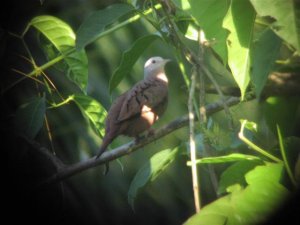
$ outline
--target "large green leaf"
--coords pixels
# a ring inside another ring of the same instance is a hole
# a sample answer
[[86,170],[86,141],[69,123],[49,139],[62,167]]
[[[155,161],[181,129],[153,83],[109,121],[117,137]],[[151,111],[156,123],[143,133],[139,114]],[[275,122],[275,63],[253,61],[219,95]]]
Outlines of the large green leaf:
[[243,98],[250,79],[250,62],[251,64],[250,55],[250,49],[252,40],[252,36],[255,18],[255,12],[252,6],[248,0],[232,0],[230,7],[226,16],[223,22],[223,27],[229,30],[230,33],[227,39],[228,59],[228,64],[237,83],[240,89],[242,97]]
[[[204,31],[207,39],[210,40],[214,40],[212,47],[218,54],[221,58],[225,65],[227,61],[226,37],[229,32],[222,27],[222,23],[227,11],[230,4],[230,0],[209,0],[211,1],[203,0],[189,0],[188,1],[191,7],[186,10],[187,11],[192,14],[192,15],[197,21],[201,27]],[[183,2],[187,0],[186,0],[181,0],[183,6],[187,4]]]
[[81,25],[78,30],[77,33],[76,48],[81,49],[98,38],[107,26],[113,23],[117,20],[122,16],[134,10],[134,9],[131,5],[127,4],[115,4],[102,10],[96,11],[89,15]]
[[184,224],[185,225],[209,225],[207,224],[216,225],[228,225],[228,216],[231,215],[232,207],[230,202],[230,198],[228,195],[217,200],[201,209],[200,213],[196,214],[188,219]]
[[153,156],[151,158],[137,173],[131,183],[128,193],[128,201],[130,205],[134,208],[134,201],[136,197],[139,190],[147,184],[154,181],[167,167],[175,158],[178,152],[178,148],[174,148],[176,149],[169,149],[163,150],[157,153]]
[[41,15],[43,16],[38,16],[33,18],[30,22],[30,25],[34,27],[42,33],[60,52],[64,52],[70,49],[70,47],[74,47],[75,43],[75,39],[76,37],[72,29],[68,24],[56,17],[48,15]]
[[243,160],[235,163],[226,169],[222,174],[219,182],[218,193],[219,195],[228,192],[233,185],[238,185],[241,187],[239,188],[244,188],[246,185],[245,174],[251,170],[255,167],[260,164],[262,164],[262,161],[256,160]]
[[276,35],[275,35],[273,31],[267,28],[260,36],[254,44],[254,48],[252,54],[252,70],[251,77],[255,88],[256,96],[260,96],[266,82],[269,74],[274,64],[276,59],[278,56],[281,44],[281,39]]
[[101,137],[103,137],[105,133],[105,129],[104,122],[107,115],[107,113],[103,106],[97,101],[94,99],[88,96],[84,95],[75,95],[71,97],[73,98],[72,99],[77,105],[85,117],[91,122],[93,126]]
[[271,28],[284,40],[300,51],[300,6],[299,1],[295,0],[263,0],[265,1],[257,0],[250,0],[254,7],[257,13],[261,16],[269,16],[275,19],[275,22],[271,24]]
[[109,85],[109,92],[111,93],[113,89],[115,89],[124,77],[128,75],[136,61],[149,45],[154,41],[161,38],[160,37],[160,36],[153,34],[145,36],[144,36],[140,38],[135,42],[131,48],[125,51],[122,55],[121,62],[119,66],[114,72],[110,80]]
[[[53,44],[60,54],[64,54],[69,52],[74,51],[74,53],[68,54],[64,59],[68,66],[67,77],[72,81],[80,87],[85,94],[86,90],[88,78],[88,63],[86,54],[84,50],[79,51],[75,51],[75,41],[76,37],[72,29],[68,24],[61,20],[55,17],[47,15],[41,15],[43,16],[38,16],[32,19],[29,24],[34,27],[40,32]],[[53,58],[53,55],[49,57]]]
[[41,128],[43,124],[46,109],[45,98],[43,97],[35,97],[26,103],[22,105],[17,109],[14,122],[15,130],[19,133],[25,136],[30,139],[36,138],[35,137]]
[[282,182],[283,176],[284,167],[283,164],[279,163],[268,163],[268,164],[260,166],[255,167],[254,170],[253,170],[248,173],[247,173],[245,177],[248,184],[250,185],[262,183],[267,182],[273,183],[274,185],[279,184]]
[[201,211],[190,218],[184,225],[205,224],[224,225],[222,224],[233,225],[258,224],[266,219],[268,215],[278,208],[279,206],[287,196],[289,192],[285,187],[280,184],[283,172],[283,164],[266,164],[268,165],[258,166],[246,174],[245,178],[248,184],[246,188],[241,190],[237,190],[226,196],[219,199],[204,207]]
[[[227,61],[224,62],[226,63],[222,63],[218,58],[216,54],[208,48],[207,48],[204,55],[204,60],[205,64],[209,67],[209,70],[213,73],[214,77],[220,86],[224,85],[225,86],[236,86],[236,82],[235,82],[231,73],[228,69],[227,66]],[[227,59],[227,53],[226,55],[226,61]]]

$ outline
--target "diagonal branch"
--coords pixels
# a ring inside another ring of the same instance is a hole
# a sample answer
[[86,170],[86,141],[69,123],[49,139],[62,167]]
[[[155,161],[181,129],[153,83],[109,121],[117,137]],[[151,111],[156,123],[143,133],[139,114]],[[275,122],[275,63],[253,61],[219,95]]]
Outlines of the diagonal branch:
[[[67,178],[91,168],[101,165],[131,153],[152,142],[163,137],[172,132],[180,128],[188,125],[189,121],[188,115],[183,115],[185,116],[180,117],[159,129],[151,136],[141,138],[138,142],[132,141],[128,143],[109,151],[103,153],[100,158],[96,159],[93,157],[87,160],[83,161],[70,165],[59,166],[57,173],[56,173],[45,180],[39,185],[46,185],[58,182],[63,180]],[[224,101],[218,101],[220,102],[213,103],[206,106],[206,112],[208,116],[216,112],[223,110]],[[231,106],[240,103],[240,98],[236,97],[229,97],[225,102],[227,106]],[[250,97],[250,98],[246,100],[250,100],[254,97]],[[56,157],[52,155],[51,157]]]

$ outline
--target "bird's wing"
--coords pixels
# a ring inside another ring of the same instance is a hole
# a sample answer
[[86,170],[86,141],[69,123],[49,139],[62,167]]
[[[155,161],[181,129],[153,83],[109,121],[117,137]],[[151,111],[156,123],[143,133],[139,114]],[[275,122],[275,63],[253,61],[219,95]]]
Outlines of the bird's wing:
[[165,89],[161,86],[157,80],[146,80],[148,81],[143,80],[136,84],[127,94],[127,96],[120,110],[120,112],[116,122],[120,122],[140,115],[143,112],[149,111],[161,102],[167,92],[167,86]]

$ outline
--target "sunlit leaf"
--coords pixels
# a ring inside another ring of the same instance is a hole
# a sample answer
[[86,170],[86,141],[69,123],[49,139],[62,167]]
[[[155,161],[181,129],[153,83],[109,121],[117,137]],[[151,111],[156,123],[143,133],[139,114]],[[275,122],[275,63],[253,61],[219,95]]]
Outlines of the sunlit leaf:
[[[268,163],[268,164],[260,166],[255,167],[255,169],[247,174],[245,178],[246,178],[246,180],[249,185],[256,184],[260,182],[265,182],[278,183],[278,184],[282,182],[283,175],[283,171],[284,169],[283,164],[279,163]],[[266,175],[267,173],[267,177]]]
[[91,97],[84,95],[74,95],[72,98],[73,100],[77,105],[85,117],[91,122],[93,126],[101,137],[103,137],[105,132],[105,128],[104,123],[107,113],[103,106],[97,101]]
[[20,106],[16,112],[14,123],[15,128],[17,132],[25,136],[30,139],[36,138],[35,137],[43,125],[46,108],[45,99],[44,97],[35,97],[31,99],[31,100],[24,104]]
[[87,17],[81,25],[76,33],[77,35],[76,45],[77,49],[81,49],[98,38],[105,29],[107,25],[109,25],[113,23],[117,20],[122,16],[134,10],[134,9],[131,5],[127,4],[115,4],[108,7],[107,8],[97,11],[93,12],[92,14]]
[[232,0],[230,7],[226,16],[223,23],[223,27],[227,29],[230,33],[227,39],[228,59],[228,64],[231,70],[235,80],[240,88],[241,94],[243,99],[245,92],[250,80],[250,49],[252,41],[253,30],[255,18],[255,12],[252,6],[248,0]]
[[30,25],[34,27],[42,33],[60,52],[63,52],[74,46],[75,42],[75,35],[72,29],[68,24],[56,17],[48,15],[44,15],[35,17],[30,21]]
[[218,190],[218,195],[223,194],[230,191],[231,193],[230,187],[237,184],[241,187],[245,188],[247,184],[245,178],[245,174],[251,170],[258,165],[262,164],[263,162],[264,161],[256,160],[243,160],[235,163],[227,168],[222,174],[220,178]]
[[257,13],[261,16],[270,16],[276,20],[271,24],[271,28],[283,39],[294,47],[300,52],[300,20],[299,22],[300,15],[300,11],[299,2],[296,0],[263,0],[265,1],[257,0],[250,0],[254,7]]
[[251,77],[255,88],[255,92],[257,96],[261,96],[260,95],[263,89],[267,80],[269,74],[274,64],[276,59],[278,56],[281,44],[281,40],[272,30],[268,29],[261,34],[259,38],[254,44],[254,48],[252,54],[252,70]]
[[[29,24],[35,28],[40,32],[48,39],[51,44],[55,46],[59,53],[63,55],[69,52],[74,51],[74,52],[64,57],[65,62],[68,65],[66,73],[67,77],[73,82],[79,86],[84,93],[86,93],[86,90],[88,78],[88,63],[86,54],[85,50],[77,51],[75,49],[75,42],[76,36],[72,29],[68,24],[56,17],[47,15],[41,15],[43,16],[38,16],[32,19]],[[54,58],[53,51],[51,56],[50,54],[48,58]]]
[[187,27],[185,31],[185,37],[191,40],[198,41],[199,29],[199,28],[192,23],[189,23],[187,26]]
[[[185,10],[190,12],[197,21],[205,33],[207,40],[212,40],[213,42],[212,47],[218,54],[221,58],[224,64],[227,60],[226,40],[228,32],[222,26],[222,22],[225,16],[231,1],[225,0],[213,0],[209,1],[205,0],[188,0],[190,7]],[[187,5],[185,1],[181,1],[183,5]]]
[[121,62],[119,66],[114,72],[110,80],[109,84],[109,88],[110,94],[114,88],[115,89],[122,79],[128,75],[131,70],[133,66],[140,56],[151,43],[156,40],[160,39],[160,36],[153,34],[139,38],[134,44],[133,44],[131,48],[125,51],[122,55],[122,57]]
[[128,193],[128,201],[132,208],[134,208],[134,202],[138,193],[139,190],[150,182],[153,182],[172,162],[175,158],[177,154],[178,150],[178,148],[174,148],[176,149],[169,149],[163,150],[159,152],[152,156],[150,160],[138,171],[133,180],[131,183]]
[[283,164],[266,164],[268,165],[258,166],[246,174],[245,178],[248,184],[248,186],[244,189],[236,189],[232,193],[221,198],[207,205],[201,209],[200,213],[193,215],[184,225],[204,224],[225,225],[223,224],[232,225],[257,224],[263,222],[267,217],[271,213],[278,208],[283,201],[289,194],[288,190],[280,183],[282,178],[283,170]]

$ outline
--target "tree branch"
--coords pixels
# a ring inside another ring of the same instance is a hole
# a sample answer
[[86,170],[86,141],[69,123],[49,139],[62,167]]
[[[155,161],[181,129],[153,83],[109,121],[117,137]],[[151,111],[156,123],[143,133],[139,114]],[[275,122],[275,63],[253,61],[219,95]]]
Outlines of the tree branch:
[[[83,161],[70,165],[61,165],[57,166],[58,169],[56,173],[45,180],[40,184],[40,186],[52,184],[63,180],[67,178],[91,168],[101,165],[131,153],[152,142],[163,137],[172,132],[178,129],[188,125],[189,121],[188,115],[183,115],[185,116],[180,117],[159,129],[157,129],[153,135],[141,138],[138,142],[132,141],[128,143],[109,151],[104,152],[101,157],[97,159],[93,157],[87,160]],[[206,112],[208,116],[213,114],[223,109],[224,101],[218,101],[220,102],[213,103],[206,106]],[[240,101],[240,98],[236,97],[229,97],[225,102],[227,106],[237,105]],[[247,100],[253,99],[252,95]],[[52,158],[55,157],[54,155],[51,155]],[[54,162],[56,160],[50,159]]]
[[[269,74],[268,79],[261,94],[261,98],[266,98],[272,96],[284,96],[288,97],[295,96],[299,96],[300,94],[300,74],[298,73],[280,72],[273,72]],[[239,97],[240,95],[240,91],[238,87],[226,86],[220,86],[220,89],[224,95],[230,96],[234,96]],[[205,88],[205,92],[207,93],[214,94],[218,94],[218,93],[214,85],[208,84]],[[196,88],[198,91],[201,90],[200,84],[196,84]]]

